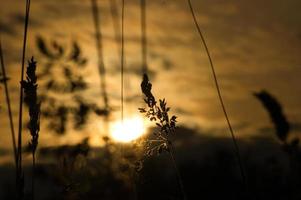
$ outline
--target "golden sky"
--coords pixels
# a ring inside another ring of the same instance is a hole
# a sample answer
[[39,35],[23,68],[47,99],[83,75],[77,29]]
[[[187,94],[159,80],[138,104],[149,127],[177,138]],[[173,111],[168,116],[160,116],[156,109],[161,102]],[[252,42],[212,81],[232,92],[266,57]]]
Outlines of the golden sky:
[[[268,90],[280,100],[290,121],[295,125],[294,132],[300,132],[301,115],[300,102],[301,51],[300,8],[301,2],[297,0],[238,1],[234,0],[193,0],[193,4],[199,21],[209,45],[229,115],[238,136],[261,134],[260,128],[272,127],[268,116],[258,101],[253,97],[252,93],[264,89]],[[185,0],[152,0],[147,3],[147,27],[149,68],[154,76],[151,76],[154,93],[158,98],[166,98],[174,113],[178,116],[181,125],[199,129],[209,133],[227,135],[226,124],[217,97],[212,76],[204,49],[200,42]],[[28,60],[33,54],[38,62],[38,68],[46,61],[36,48],[35,40],[38,35],[49,41],[54,39],[68,47],[75,39],[82,48],[83,54],[88,60],[87,68],[81,71],[89,84],[89,90],[85,92],[85,97],[101,105],[102,101],[99,86],[99,78],[97,72],[97,61],[90,1],[85,0],[32,0],[27,53]],[[0,0],[0,29],[8,74],[11,79],[9,83],[13,105],[13,110],[16,123],[17,115],[18,89],[23,31],[23,23],[25,2],[18,0]],[[125,47],[126,55],[125,92],[126,99],[125,108],[127,116],[138,115],[137,108],[141,105],[140,80],[141,56],[140,41],[139,0],[127,0],[125,11]],[[100,0],[99,5],[103,35],[104,61],[107,72],[107,81],[110,103],[115,109],[112,120],[118,118],[120,110],[120,79],[118,47],[114,38],[112,21],[109,8],[109,0]],[[78,133],[70,131],[64,136],[59,136],[50,132],[44,127],[40,132],[40,145],[49,145],[76,142],[87,136],[93,137],[101,135],[101,118],[94,116],[89,121],[86,129]],[[10,148],[10,141],[3,89],[1,89],[0,100],[1,105],[0,124],[2,135],[0,139],[0,148]]]

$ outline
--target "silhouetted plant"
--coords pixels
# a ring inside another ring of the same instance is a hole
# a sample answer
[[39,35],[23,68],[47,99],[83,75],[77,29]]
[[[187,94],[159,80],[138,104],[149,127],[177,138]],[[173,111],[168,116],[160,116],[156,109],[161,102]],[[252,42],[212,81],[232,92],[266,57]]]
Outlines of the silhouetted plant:
[[87,60],[86,58],[82,56],[82,53],[80,48],[77,42],[75,40],[72,44],[72,50],[67,54],[63,46],[56,41],[52,41],[49,47],[45,40],[42,36],[37,36],[36,41],[37,46],[41,54],[43,54],[51,64],[53,60],[58,60],[62,59],[66,61],[71,61],[77,64],[78,67],[85,67]]
[[291,127],[291,126],[288,120],[283,111],[283,109],[281,105],[277,99],[268,92],[264,90],[263,91],[256,93],[254,93],[254,95],[263,105],[269,114],[275,128],[276,135],[279,140],[281,141],[285,151],[292,155],[293,154],[301,154],[299,147],[299,138],[295,137],[293,139],[289,138]]
[[288,195],[293,197],[293,199],[301,197],[295,196],[294,191],[298,190],[301,184],[300,179],[299,181],[301,166],[301,152],[299,144],[299,137],[289,137],[291,133],[291,126],[287,118],[284,113],[281,105],[277,99],[268,92],[264,90],[263,91],[254,94],[257,99],[261,102],[269,114],[275,128],[275,132],[277,137],[280,141],[282,145],[283,150],[287,153],[290,161],[290,169],[291,167],[290,176],[290,187],[289,187],[292,191]]
[[156,153],[161,153],[164,151],[171,151],[171,142],[169,139],[170,135],[175,133],[176,123],[176,116],[169,117],[168,111],[169,112],[171,107],[167,107],[167,104],[164,98],[163,100],[159,99],[159,106],[156,100],[151,91],[152,85],[149,80],[146,74],[144,74],[143,79],[141,86],[142,91],[145,96],[144,100],[147,105],[147,108],[139,108],[139,111],[145,115],[150,121],[154,122],[159,130],[154,133],[156,140],[148,140],[147,151],[147,155],[151,156]]
[[19,114],[18,127],[17,148],[17,157],[16,178],[16,189],[17,189],[16,193],[17,199],[23,199],[24,195],[24,176],[22,162],[22,138],[23,118],[23,88],[21,85],[24,79],[25,63],[26,52],[27,40],[28,27],[29,23],[30,6],[31,2],[30,0],[26,0],[25,14],[24,23],[24,33],[23,37],[22,54],[21,66],[20,81],[20,85],[19,106]]
[[72,110],[74,114],[74,128],[76,129],[80,128],[86,124],[88,119],[89,114],[92,112],[100,116],[105,116],[109,115],[108,110],[100,108],[95,104],[86,102],[81,98],[77,96],[76,98],[75,96],[75,100],[78,106],[73,110]]
[[35,169],[35,155],[38,144],[38,141],[40,129],[40,110],[41,104],[39,100],[38,101],[37,88],[38,88],[36,72],[36,62],[33,57],[32,57],[30,61],[28,61],[28,64],[26,72],[26,80],[22,81],[21,85],[24,91],[24,101],[27,106],[28,106],[29,110],[29,119],[28,128],[30,132],[31,136],[31,142],[30,140],[29,145],[32,155],[32,163],[33,167],[32,180],[32,194],[34,197],[34,191]]
[[266,91],[262,91],[257,93],[254,93],[255,97],[259,99],[269,114],[274,126],[275,126],[277,136],[281,141],[285,143],[287,140],[288,135],[290,130],[290,125],[283,112],[282,107],[275,97],[274,97]]
[[101,17],[98,8],[98,4],[96,0],[91,0],[91,10],[93,17],[93,21],[95,32],[95,41],[97,53],[98,69],[98,71],[100,79],[100,85],[101,93],[103,98],[103,102],[105,107],[105,109],[109,110],[109,101],[107,91],[106,75],[106,71],[104,62],[103,51],[103,40],[101,26]]
[[38,145],[38,140],[40,128],[40,110],[41,104],[38,99],[37,92],[38,83],[37,85],[36,66],[36,62],[33,57],[32,57],[30,61],[28,61],[28,66],[26,72],[26,80],[22,81],[21,85],[24,90],[24,95],[25,93],[24,100],[25,104],[28,106],[29,110],[29,117],[28,129],[30,130],[31,138],[30,146],[32,151],[33,156],[33,158],[36,151],[36,149]]
[[[173,145],[170,139],[170,135],[175,134],[176,124],[176,116],[174,115],[170,117],[169,116],[170,107],[167,107],[167,104],[164,98],[163,100],[159,99],[159,105],[152,93],[152,85],[149,80],[148,76],[144,73],[143,78],[141,85],[141,90],[145,97],[144,101],[148,107],[143,108],[139,108],[140,113],[143,113],[150,121],[155,123],[158,129],[158,130],[153,133],[155,139],[150,139],[145,141],[146,153],[144,154],[148,157],[160,154],[165,151],[169,153],[175,169],[179,186],[181,191],[182,198],[186,199],[184,188],[180,174],[174,156],[174,150]],[[141,169],[141,162],[138,162],[137,169]]]
[[[80,71],[86,67],[87,59],[82,54],[82,50],[76,41],[73,42],[70,50],[64,47],[57,41],[47,42],[43,37],[39,36],[36,39],[37,46],[39,51],[44,57],[44,64],[38,76],[44,79],[42,86],[41,98],[43,102],[43,106],[41,113],[47,120],[49,129],[59,134],[63,134],[66,132],[66,128],[69,121],[73,123],[74,129],[82,129],[87,122],[89,115],[93,113],[100,116],[106,116],[109,114],[109,110],[105,108],[101,108],[95,103],[91,103],[84,99],[82,93],[89,87],[84,77]],[[50,95],[49,92],[57,94],[66,95],[72,99],[67,103],[54,95]],[[58,78],[56,70],[60,70],[62,73]]]
[[[36,41],[39,52],[45,57],[45,62],[43,66],[39,75],[37,75],[41,78],[45,78],[47,82],[43,86],[47,90],[59,93],[73,93],[77,91],[82,91],[87,88],[87,84],[82,74],[75,73],[75,68],[85,68],[87,61],[87,59],[83,57],[79,46],[77,42],[73,42],[71,52],[66,51],[64,47],[56,41],[52,41],[51,45],[47,45],[46,41],[40,36],[38,36]],[[60,69],[62,73],[64,81],[58,81],[57,73],[54,68]]]
[[8,113],[8,117],[9,121],[11,134],[12,140],[13,151],[14,155],[14,159],[16,167],[17,167],[17,151],[15,133],[14,124],[13,120],[13,116],[11,107],[11,103],[8,86],[8,83],[7,83],[9,79],[6,74],[6,70],[5,66],[4,57],[2,49],[1,37],[0,39],[0,62],[1,66],[0,79],[0,84],[2,84],[4,85],[4,89],[6,100],[7,109]]
[[244,166],[241,157],[239,148],[231,122],[229,118],[228,114],[223,98],[220,86],[213,61],[213,60],[210,53],[209,48],[206,41],[200,26],[197,19],[191,0],[187,0],[187,2],[191,16],[197,32],[200,38],[200,42],[204,47],[206,54],[207,55],[214,82],[215,87],[220,104],[230,133],[234,146],[236,156],[238,163],[241,176],[243,184],[244,184],[248,196],[251,196],[247,180],[247,175],[245,172]]

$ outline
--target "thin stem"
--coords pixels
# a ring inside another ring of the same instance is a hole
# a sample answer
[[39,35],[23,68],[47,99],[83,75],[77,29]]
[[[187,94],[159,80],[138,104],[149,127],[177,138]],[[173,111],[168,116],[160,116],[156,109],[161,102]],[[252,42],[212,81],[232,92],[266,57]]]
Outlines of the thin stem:
[[6,73],[4,61],[4,58],[2,49],[1,38],[0,41],[0,55],[1,65],[3,77],[4,89],[5,87],[6,102],[8,110],[8,114],[10,126],[11,132],[12,141],[14,156],[15,162],[16,168],[17,166],[17,151],[16,144],[15,133],[13,119],[11,107],[10,98],[8,88],[7,78]]
[[32,184],[31,182],[32,186],[31,184],[32,189],[31,187],[32,193],[32,200],[36,199],[35,198],[35,168],[36,164],[35,160],[36,162],[35,156],[35,152],[32,152]]
[[[23,189],[22,170],[22,124],[23,104],[23,89],[21,85],[20,86],[20,91],[19,108],[19,112],[18,131],[18,141],[17,152],[18,156],[17,163],[17,190],[17,195],[18,199],[22,199],[23,197]],[[26,0],[26,5],[24,31],[23,41],[22,56],[22,64],[21,71],[20,84],[24,79],[25,57],[26,53],[27,36],[29,20],[30,6],[30,0]]]
[[108,111],[109,108],[108,95],[107,96],[106,85],[105,75],[106,73],[104,64],[103,53],[102,35],[100,21],[100,17],[97,2],[97,0],[91,0],[92,7],[93,19],[95,31],[96,46],[97,50],[98,62],[98,68],[101,80],[101,87],[103,99],[105,106],[105,107]]
[[183,200],[186,200],[187,199],[186,194],[184,188],[184,184],[183,184],[181,175],[179,169],[178,169],[176,161],[174,155],[174,148],[172,144],[169,144],[169,151],[170,149],[169,153],[174,167],[176,173],[177,179],[181,192]]
[[[117,8],[116,0],[109,0],[110,5],[110,9],[111,15],[113,21],[114,33],[115,40],[117,45],[121,45],[121,38],[120,33],[121,33],[119,20],[119,16]],[[118,54],[116,54],[120,57],[118,58],[122,57],[120,56],[121,54],[121,49],[118,49]]]
[[199,35],[201,39],[201,42],[204,46],[207,55],[209,60],[212,73],[218,96],[223,112],[224,115],[234,144],[235,152],[238,162],[242,179],[243,182],[247,190],[248,190],[247,178],[246,177],[240,153],[236,138],[235,137],[234,131],[230,122],[226,109],[219,84],[215,70],[215,68],[211,57],[210,52],[202,32],[197,20],[196,17],[191,1],[192,0],[187,0],[192,17],[196,28]]
[[124,20],[125,0],[122,0],[122,4],[121,19],[121,119],[123,124],[124,116],[124,63],[125,65],[124,58]]
[[141,38],[142,56],[142,74],[146,74],[148,69],[147,62],[147,43],[146,26],[147,28],[146,19],[146,0],[140,0],[140,4],[141,20],[141,32],[142,36]]
[[[92,9],[94,26],[95,30],[95,36],[97,53],[98,63],[98,69],[100,77],[100,85],[104,104],[106,112],[107,111],[109,111],[109,102],[108,98],[106,82],[105,75],[106,74],[104,62],[103,53],[102,33],[101,28],[101,23],[100,16],[97,3],[97,0],[91,0]],[[104,122],[104,128],[107,134],[109,128],[108,127],[108,115],[105,115]]]

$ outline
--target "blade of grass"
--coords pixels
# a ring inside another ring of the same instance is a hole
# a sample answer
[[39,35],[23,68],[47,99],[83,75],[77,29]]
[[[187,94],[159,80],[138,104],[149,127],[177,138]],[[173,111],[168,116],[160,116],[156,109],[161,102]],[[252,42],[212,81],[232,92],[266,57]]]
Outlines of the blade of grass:
[[28,65],[26,71],[26,80],[22,82],[21,81],[21,85],[24,90],[24,101],[28,108],[29,114],[29,119],[28,128],[30,132],[31,137],[31,141],[29,143],[29,148],[31,149],[32,153],[32,199],[34,199],[35,192],[34,188],[35,178],[35,155],[38,144],[38,141],[40,129],[40,113],[41,103],[38,99],[37,90],[38,86],[37,81],[36,71],[37,63],[34,59],[33,56],[29,62],[28,60]]
[[[101,25],[100,16],[97,3],[97,0],[91,0],[92,12],[94,25],[97,54],[98,64],[98,70],[100,78],[100,86],[102,94],[104,104],[106,112],[107,110],[108,112],[110,108],[109,106],[109,102],[108,98],[106,81],[105,77],[106,73],[105,68],[103,54],[103,49],[102,36]],[[104,122],[105,127],[104,128],[106,133],[108,133],[108,115],[105,115]]]
[[[111,15],[113,21],[114,33],[115,40],[117,45],[121,45],[121,39],[120,32],[121,34],[119,19],[119,14],[117,8],[116,0],[109,0],[110,5],[110,9]],[[118,50],[117,56],[118,55],[120,59],[121,57],[121,53],[120,49],[117,48]]]
[[[143,78],[146,74],[147,76],[148,69],[147,50],[147,23],[146,16],[147,18],[146,11],[146,0],[140,0],[140,4],[141,26],[141,38],[142,58],[142,70]],[[187,199],[185,189],[184,191],[184,186],[181,175],[176,162],[174,154],[174,148],[172,144],[173,143],[168,143],[169,149],[170,149],[169,154],[174,168],[176,173],[176,177],[180,190],[182,197],[183,200],[185,200]]]
[[8,111],[8,115],[10,126],[11,131],[12,143],[14,155],[15,162],[16,168],[17,166],[17,153],[16,144],[15,133],[13,119],[11,107],[11,103],[8,88],[8,86],[6,72],[5,68],[4,59],[2,48],[1,37],[0,40],[0,54],[1,66],[3,77],[4,88],[5,90],[6,102]]
[[172,143],[168,146],[170,146],[170,151],[169,153],[174,167],[176,174],[177,179],[181,192],[183,200],[186,200],[187,199],[186,194],[184,187],[184,186],[181,175],[179,170],[175,159],[174,152],[175,152],[173,144]]
[[124,66],[125,62],[124,55],[124,22],[125,4],[125,0],[122,0],[121,23],[121,103],[121,120],[123,124],[124,116]]
[[[159,105],[156,99],[152,93],[152,85],[148,78],[147,74],[143,74],[143,79],[141,83],[141,89],[144,96],[144,100],[147,106],[146,108],[138,108],[139,112],[144,114],[144,116],[154,123],[159,130],[154,133],[155,139],[150,140],[146,140],[147,145],[146,146],[146,156],[151,156],[156,154],[160,154],[164,151],[169,152],[169,155],[176,173],[176,179],[181,192],[182,199],[185,200],[187,199],[181,175],[176,162],[174,154],[174,148],[170,136],[175,134],[177,118],[174,114],[171,118],[169,115],[170,107],[168,107],[165,99],[159,99]],[[156,145],[150,144],[155,140]]]
[[[22,124],[23,104],[23,89],[21,85],[20,85],[20,90],[19,107],[19,111],[18,132],[18,136],[17,153],[18,157],[17,162],[17,170],[16,174],[17,188],[17,199],[22,199],[23,197],[23,190],[24,184],[22,168]],[[26,0],[25,16],[24,33],[23,38],[22,59],[21,64],[22,62],[21,71],[20,84],[23,82],[24,78],[25,58],[26,54],[26,52],[27,36],[29,20],[30,6],[31,1],[30,0]]]
[[98,67],[99,73],[101,80],[101,87],[103,99],[105,106],[106,110],[107,109],[109,108],[109,104],[108,99],[106,87],[106,81],[105,77],[106,73],[104,64],[103,53],[102,33],[101,31],[100,18],[97,2],[97,0],[91,0],[92,9],[93,19],[95,31],[95,36],[97,52],[98,60]]
[[238,162],[241,176],[244,184],[248,191],[248,187],[247,180],[242,161],[238,144],[235,136],[234,131],[229,118],[224,102],[221,92],[220,86],[218,80],[215,69],[210,52],[207,44],[196,17],[191,1],[192,0],[187,0],[188,5],[196,28],[199,36],[200,36],[201,42],[205,49],[207,56],[209,60],[210,66],[214,80],[215,85],[218,96],[222,109],[224,115],[226,120],[227,125],[229,130],[234,144],[235,152]]
[[140,4],[141,20],[141,31],[142,37],[141,37],[142,55],[142,74],[146,74],[148,70],[147,61],[147,39],[146,26],[147,28],[146,19],[146,1],[144,0],[140,0]]

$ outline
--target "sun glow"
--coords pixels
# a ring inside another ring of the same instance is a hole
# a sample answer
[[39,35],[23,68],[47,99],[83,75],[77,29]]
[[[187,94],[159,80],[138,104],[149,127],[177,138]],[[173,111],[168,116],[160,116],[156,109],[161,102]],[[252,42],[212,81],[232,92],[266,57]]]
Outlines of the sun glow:
[[125,118],[122,123],[122,121],[117,121],[113,123],[110,127],[110,129],[111,135],[113,139],[119,142],[130,142],[138,138],[143,135],[146,131],[146,128],[143,119],[139,117],[133,117],[131,118]]

